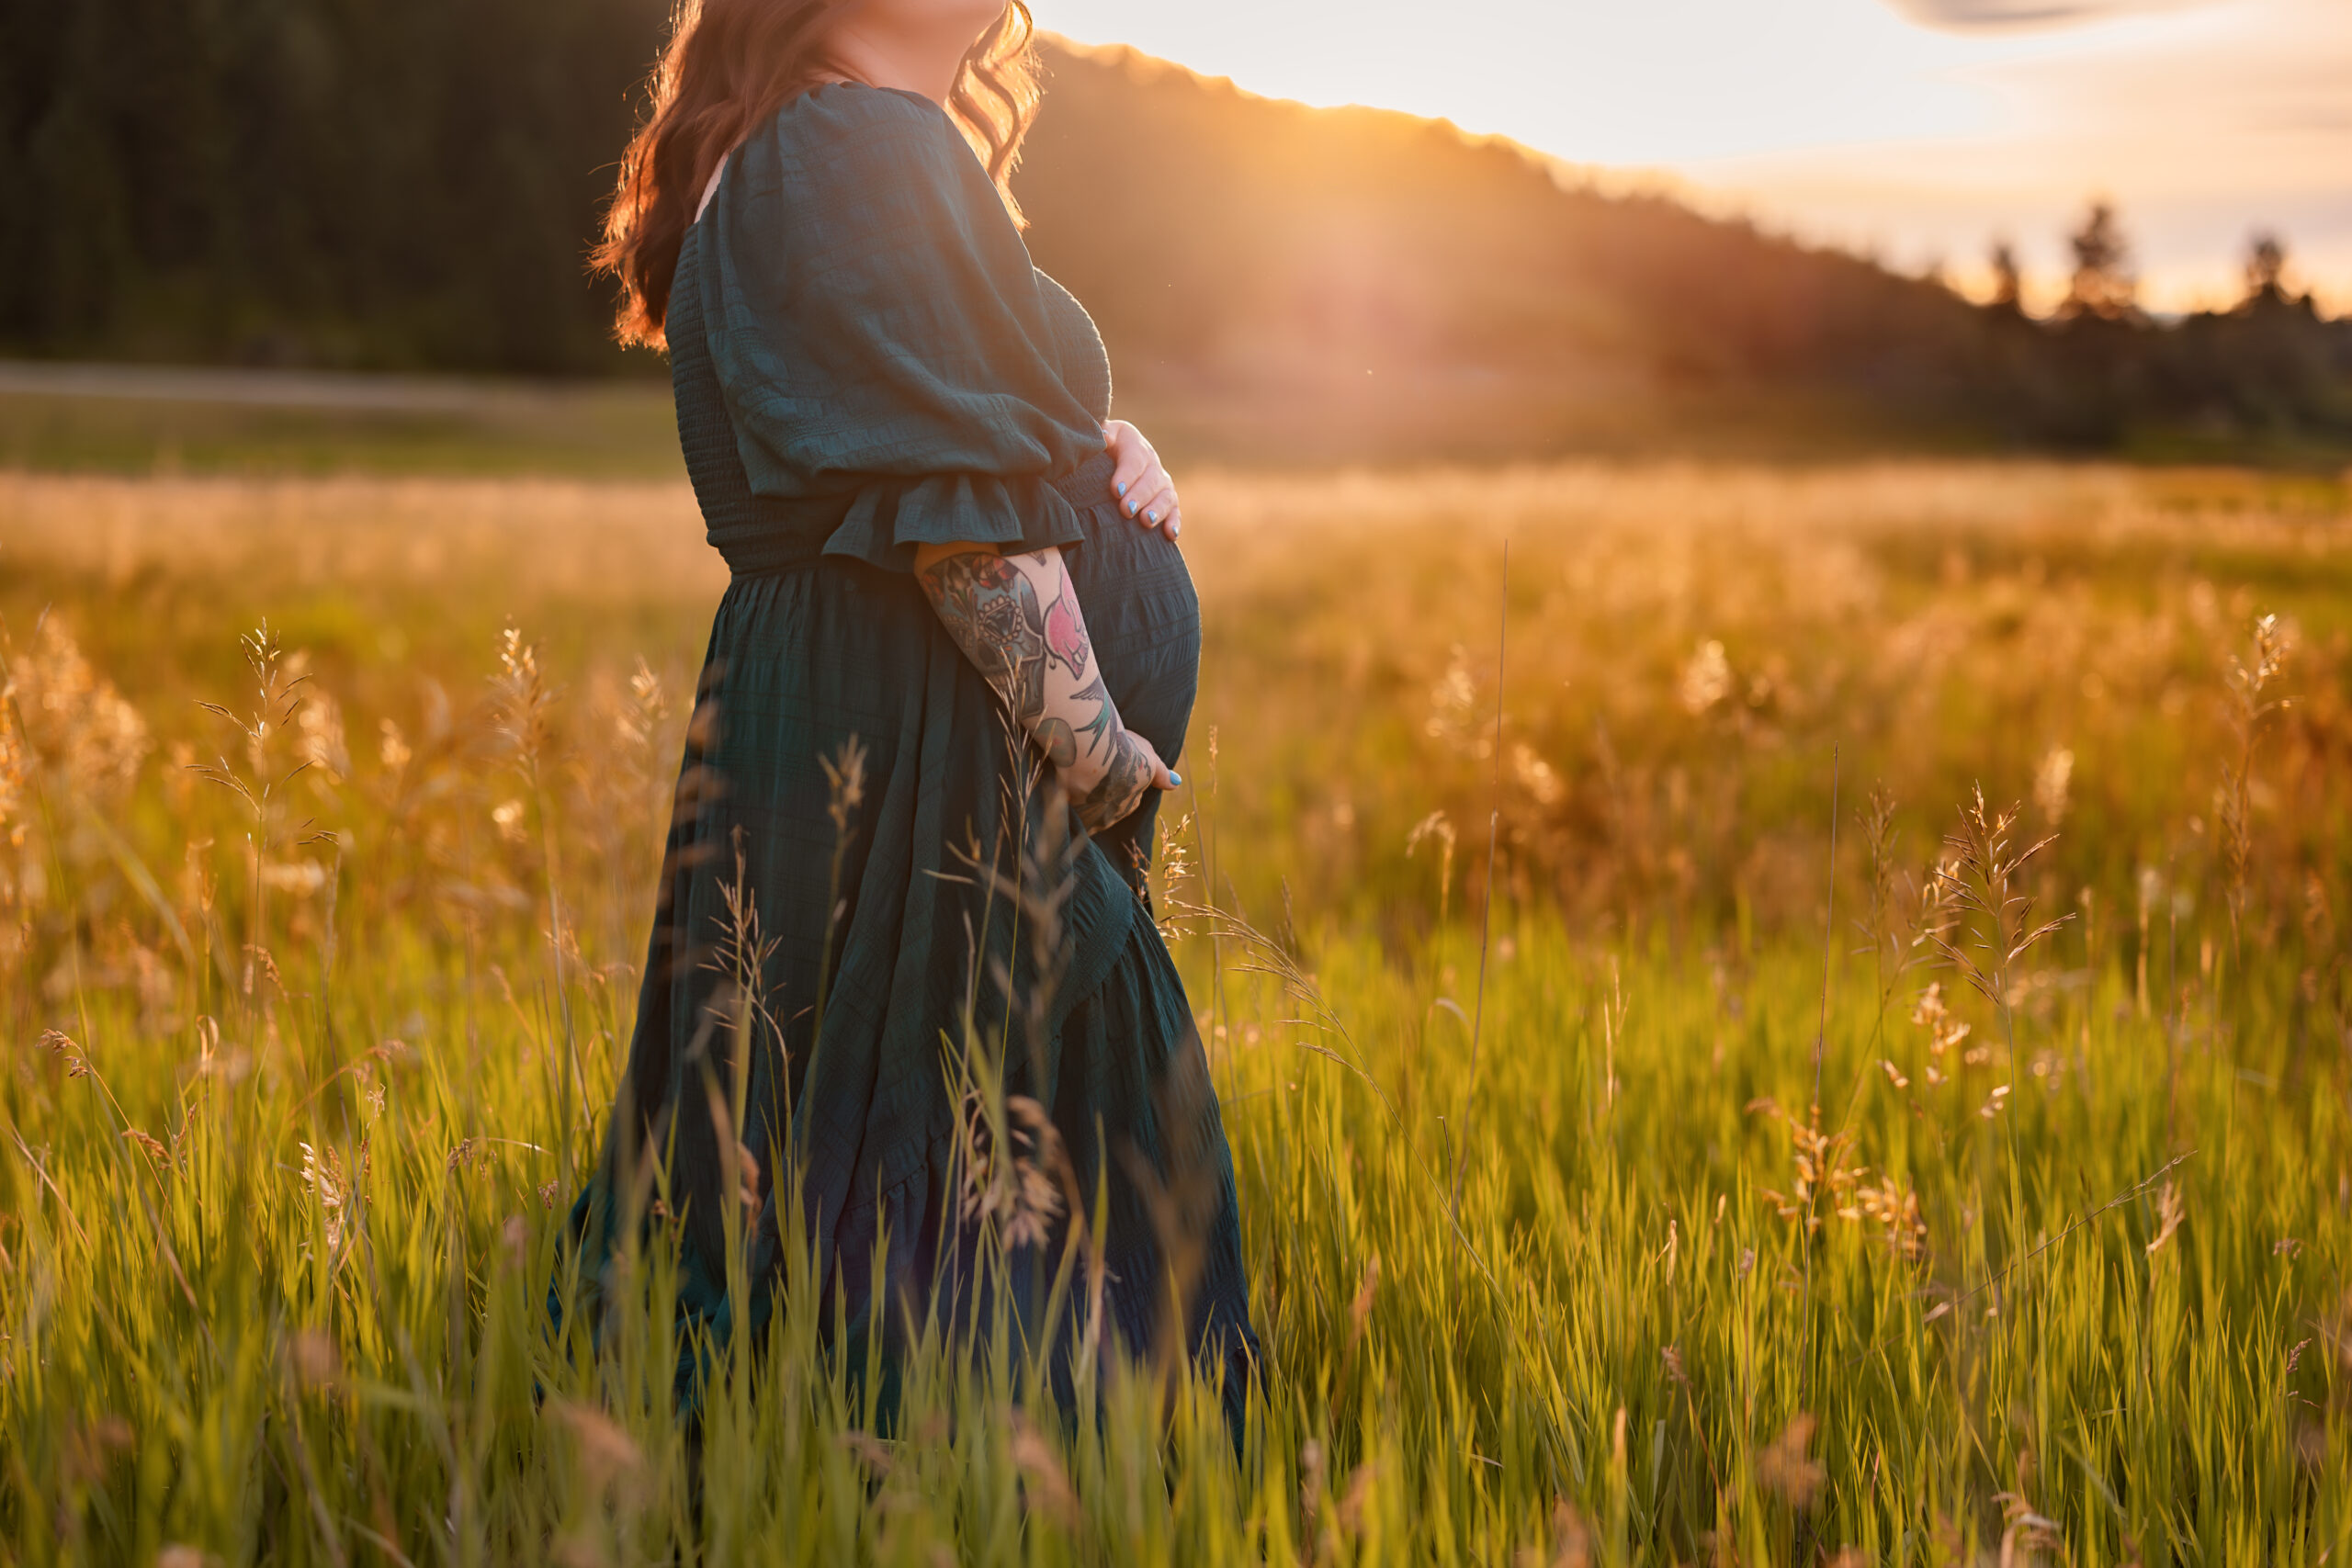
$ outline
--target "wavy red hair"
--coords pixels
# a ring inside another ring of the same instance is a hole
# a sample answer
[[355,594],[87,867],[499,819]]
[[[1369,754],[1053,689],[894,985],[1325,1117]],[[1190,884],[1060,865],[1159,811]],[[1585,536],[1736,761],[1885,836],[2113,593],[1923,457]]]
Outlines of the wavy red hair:
[[[678,0],[670,41],[650,80],[650,110],[627,150],[593,264],[619,279],[622,296],[615,331],[622,343],[662,348],[668,304],[683,239],[713,171],[731,150],[786,102],[829,77],[822,44],[835,17],[855,0]],[[1013,0],[965,56],[947,105],[948,112],[986,167],[1016,221],[1021,218],[1008,184],[1036,107],[1033,18],[1023,0]]]

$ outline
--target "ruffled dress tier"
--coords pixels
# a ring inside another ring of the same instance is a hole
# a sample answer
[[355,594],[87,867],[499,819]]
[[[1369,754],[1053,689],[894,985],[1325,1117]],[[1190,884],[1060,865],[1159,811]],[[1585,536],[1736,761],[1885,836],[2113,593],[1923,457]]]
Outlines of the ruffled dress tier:
[[[1082,1194],[1104,1193],[1108,1316],[1132,1350],[1155,1345],[1170,1280],[1163,1234],[1173,1213],[1189,1281],[1184,1335],[1196,1354],[1226,1360],[1232,1405],[1253,1357],[1231,1160],[1187,997],[1151,916],[1144,884],[1158,801],[1091,840],[1041,788],[1035,755],[930,607],[910,570],[917,545],[967,540],[1066,551],[1104,681],[1125,720],[1174,765],[1196,692],[1200,617],[1175,546],[1120,517],[1102,446],[1113,389],[1101,337],[1078,302],[1036,269],[986,174],[939,107],[914,94],[838,85],[803,94],[736,152],[681,251],[667,321],[681,443],[710,538],[733,571],[712,629],[662,871],[636,1027],[597,1173],[572,1210],[567,1266],[593,1318],[647,1158],[667,1159],[667,1210],[682,1247],[680,1314],[716,1339],[762,1328],[782,1283],[779,1180],[791,1180],[821,1263],[825,1314],[860,1327],[932,1307],[973,1241],[955,1178],[963,1122],[958,1058],[973,1039],[1000,1056],[1005,1089],[1046,1108]],[[724,1263],[737,1141],[761,1163],[745,1324],[732,1322]],[[743,910],[756,912],[760,1026],[737,1032]],[[711,1096],[746,1036],[751,1043],[740,1130]],[[853,744],[864,754],[861,797],[838,828],[839,761]],[[681,1352],[681,1398],[695,1400],[691,1351]]]

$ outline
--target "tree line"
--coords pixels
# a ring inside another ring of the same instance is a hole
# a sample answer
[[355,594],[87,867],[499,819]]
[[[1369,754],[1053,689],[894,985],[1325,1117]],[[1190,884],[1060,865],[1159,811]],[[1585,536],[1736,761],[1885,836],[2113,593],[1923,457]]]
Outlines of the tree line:
[[2125,440],[2149,416],[2168,417],[2184,435],[2238,434],[2325,440],[2352,436],[2352,323],[2326,319],[2312,292],[2293,289],[2287,244],[2277,232],[2259,229],[2249,237],[2243,261],[2244,291],[2235,304],[2159,323],[2141,306],[2130,243],[2120,213],[2110,202],[2094,200],[2066,243],[2074,262],[2064,296],[2046,321],[2032,321],[2024,312],[2018,270],[2009,245],[1996,242],[1990,257],[1995,288],[1985,313],[1998,372],[1992,384],[2018,399],[2006,417],[2018,434],[2077,446],[2105,447]]
[[656,50],[667,8],[655,0],[75,0],[0,6],[0,340],[17,353],[202,361],[569,373],[614,367],[621,356],[606,344],[607,298],[585,275],[586,240],[638,110],[629,94]]

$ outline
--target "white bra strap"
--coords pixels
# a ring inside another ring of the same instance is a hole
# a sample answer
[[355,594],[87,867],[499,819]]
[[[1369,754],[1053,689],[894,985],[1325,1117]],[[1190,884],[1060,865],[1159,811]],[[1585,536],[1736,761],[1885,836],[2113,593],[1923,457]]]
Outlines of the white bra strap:
[[698,220],[707,209],[717,193],[728,162],[728,158],[722,158],[711,175],[701,195],[695,216],[695,220]]

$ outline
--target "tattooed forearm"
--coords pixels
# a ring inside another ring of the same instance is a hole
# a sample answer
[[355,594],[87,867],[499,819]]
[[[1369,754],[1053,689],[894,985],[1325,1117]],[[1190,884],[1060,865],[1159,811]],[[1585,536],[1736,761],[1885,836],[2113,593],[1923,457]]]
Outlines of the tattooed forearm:
[[1077,740],[1081,747],[1091,750],[1106,743],[1111,734],[1121,728],[1119,714],[1099,675],[1071,695],[1073,705],[1082,708],[1091,705],[1092,717],[1074,722]]
[[1016,559],[988,551],[969,551],[950,555],[932,563],[922,574],[926,592],[944,625],[989,684],[1002,695],[1017,722],[1033,732],[1045,715],[1045,685],[1049,651],[1046,614],[1040,607],[1035,585]]
[[1119,727],[1110,747],[1112,757],[1100,780],[1091,789],[1075,792],[1071,802],[1091,832],[1120,821],[1136,807],[1152,781],[1151,766],[1132,733]]
[[917,555],[917,575],[943,624],[1059,774],[1082,821],[1092,830],[1115,822],[1130,813],[1158,775],[1156,757],[1145,743],[1126,730],[1096,667],[1083,615],[1058,548],[1009,556],[983,545],[925,546]]
[[[1091,659],[1091,642],[1074,590],[1065,569],[1058,573],[1058,593],[1046,607],[1041,619],[1046,656],[1065,667],[1073,680],[1084,680]],[[1056,565],[1059,565],[1059,554],[1056,551]]]
[[1078,742],[1076,733],[1065,719],[1053,716],[1045,716],[1031,733],[1050,763],[1059,770],[1067,770],[1076,762],[1078,756]]

